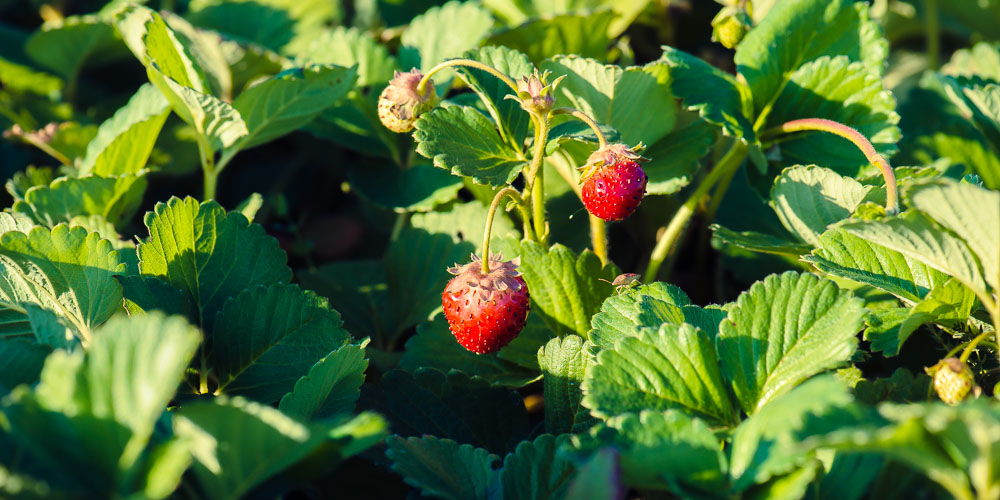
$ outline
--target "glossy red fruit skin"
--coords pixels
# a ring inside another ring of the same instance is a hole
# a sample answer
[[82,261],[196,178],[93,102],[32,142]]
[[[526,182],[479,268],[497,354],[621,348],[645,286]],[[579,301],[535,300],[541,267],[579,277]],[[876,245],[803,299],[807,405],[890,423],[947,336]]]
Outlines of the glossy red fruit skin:
[[616,163],[605,165],[586,179],[582,188],[582,199],[585,206],[590,213],[606,221],[620,221],[634,213],[643,199],[648,181],[647,176],[637,161],[625,160]]
[[[522,277],[508,274],[503,276],[504,284],[499,286],[496,281],[482,274],[478,268],[481,264],[475,262],[457,269],[461,272],[448,283],[442,296],[443,309],[451,331],[459,343],[468,350],[478,354],[484,354],[496,352],[511,342],[524,327],[529,309],[529,295],[527,286]],[[505,271],[494,268],[491,274]]]

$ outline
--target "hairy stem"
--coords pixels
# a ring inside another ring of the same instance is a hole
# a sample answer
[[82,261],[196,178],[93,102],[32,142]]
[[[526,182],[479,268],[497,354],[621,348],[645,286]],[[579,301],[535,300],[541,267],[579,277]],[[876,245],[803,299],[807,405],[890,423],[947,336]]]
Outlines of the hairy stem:
[[940,44],[940,27],[937,0],[925,0],[925,27],[927,35],[926,44],[927,67],[931,70],[936,70],[939,64]]
[[676,242],[700,201],[718,181],[727,175],[730,170],[735,170],[741,164],[747,153],[747,146],[737,140],[729,150],[677,211],[672,219],[663,230],[651,255],[650,260],[643,277],[643,281],[647,283],[655,281],[661,265]]
[[199,154],[203,172],[204,184],[204,195],[203,202],[216,197],[216,188],[218,173],[215,168],[214,153],[203,137],[199,136],[197,142]]
[[869,140],[857,130],[835,121],[816,118],[809,118],[790,121],[761,133],[761,139],[773,138],[778,135],[804,131],[824,131],[845,138],[857,146],[870,162],[880,170],[885,180],[887,195],[885,209],[888,214],[894,215],[899,213],[898,190],[894,173],[889,163],[875,149]]
[[985,331],[981,333],[974,338],[967,344],[962,353],[959,359],[962,363],[966,363],[968,359],[979,343],[985,339],[988,336],[994,332]]
[[532,119],[535,131],[534,140],[534,149],[526,180],[526,187],[525,191],[530,198],[532,209],[532,217],[536,239],[545,246],[547,242],[547,232],[544,201],[544,175],[542,167],[549,126],[547,117],[532,115]]
[[594,119],[582,112],[573,108],[564,107],[551,110],[551,115],[557,115],[564,114],[572,116],[586,123],[594,132],[599,142],[599,148],[602,149],[606,148],[608,144],[605,136]]
[[504,197],[508,196],[515,201],[522,213],[522,216],[527,216],[527,210],[523,199],[516,189],[509,187],[505,187],[496,193],[489,208],[485,226],[483,239],[482,270],[484,274],[489,273],[489,248],[493,222],[497,208]]
[[588,214],[589,218],[593,252],[600,258],[602,264],[608,264],[607,234],[606,222],[592,214]]
[[468,59],[452,59],[443,62],[430,69],[423,77],[417,85],[417,92],[422,95],[424,93],[427,83],[436,72],[449,67],[460,66],[468,67],[481,70],[489,73],[500,80],[513,90],[516,95],[518,90],[516,83],[510,77],[490,66],[480,62]]

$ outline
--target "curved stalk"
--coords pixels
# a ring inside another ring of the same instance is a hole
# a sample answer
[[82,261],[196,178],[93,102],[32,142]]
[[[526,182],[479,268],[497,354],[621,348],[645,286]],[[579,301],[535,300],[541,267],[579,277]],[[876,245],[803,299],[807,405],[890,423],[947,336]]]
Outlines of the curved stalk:
[[516,189],[509,187],[505,187],[496,193],[491,203],[487,216],[483,239],[483,243],[482,270],[484,274],[489,273],[489,249],[492,227],[495,213],[500,203],[505,196],[508,196],[515,201],[525,220],[527,220],[527,210],[523,199]]
[[607,140],[596,121],[588,115],[580,111],[573,108],[564,107],[551,110],[551,115],[559,115],[564,114],[572,116],[586,123],[594,132],[599,142],[599,148],[602,149],[606,148],[608,144]]
[[608,264],[608,259],[607,236],[606,222],[592,214],[588,214],[589,220],[593,252],[600,258],[602,264]]
[[771,129],[766,130],[760,134],[762,139],[771,138],[777,135],[805,131],[823,131],[839,136],[848,140],[858,147],[870,162],[880,170],[885,180],[887,195],[885,207],[887,214],[894,215],[899,213],[898,192],[896,180],[891,165],[874,148],[870,141],[862,134],[855,129],[835,121],[816,118],[809,118],[790,121]]
[[700,201],[716,183],[730,171],[739,167],[747,153],[747,146],[737,140],[730,149],[717,164],[691,195],[677,211],[669,223],[663,230],[651,255],[649,263],[643,277],[643,281],[647,283],[654,282],[663,262],[676,242]]
[[517,94],[518,90],[516,83],[510,77],[490,66],[480,62],[468,59],[453,59],[442,62],[430,69],[423,77],[417,85],[417,92],[422,95],[424,93],[426,86],[432,75],[441,70],[450,67],[459,66],[463,66],[481,70],[489,73],[499,79],[509,87]]

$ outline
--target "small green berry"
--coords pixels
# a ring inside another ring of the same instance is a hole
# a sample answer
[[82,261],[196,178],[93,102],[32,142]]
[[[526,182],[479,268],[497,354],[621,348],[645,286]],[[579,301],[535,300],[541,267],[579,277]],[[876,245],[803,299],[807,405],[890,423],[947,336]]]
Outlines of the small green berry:
[[974,375],[968,365],[956,358],[952,357],[941,361],[931,368],[926,369],[927,373],[933,377],[933,386],[940,399],[950,405],[956,405],[966,398],[975,385]]

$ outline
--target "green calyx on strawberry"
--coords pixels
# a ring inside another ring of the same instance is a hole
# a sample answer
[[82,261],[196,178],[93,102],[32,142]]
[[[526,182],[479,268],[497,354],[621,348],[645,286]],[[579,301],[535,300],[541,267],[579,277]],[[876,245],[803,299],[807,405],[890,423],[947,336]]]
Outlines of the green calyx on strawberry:
[[437,97],[432,80],[427,82],[423,91],[419,93],[418,86],[424,75],[419,70],[414,69],[409,72],[396,72],[394,77],[380,95],[377,108],[380,121],[388,129],[397,133],[405,133],[413,130],[415,122],[420,115],[432,109],[437,104]]
[[933,379],[933,386],[940,399],[950,405],[956,405],[966,398],[975,386],[974,375],[968,365],[957,358],[952,357],[939,361],[934,367],[924,369]]
[[635,212],[644,197],[648,178],[638,162],[646,159],[638,154],[645,148],[641,143],[633,148],[629,148],[623,144],[612,144],[598,150],[591,155],[583,169],[582,182],[582,201],[591,214],[606,221],[620,221]]
[[516,82],[518,90],[516,97],[508,94],[507,98],[516,99],[524,110],[536,116],[547,116],[555,104],[554,91],[565,75],[556,78],[551,84],[547,83],[548,76],[551,72],[547,71],[540,74],[536,68],[531,75],[523,77]]
[[501,254],[491,254],[488,262],[490,271],[484,273],[481,259],[474,254],[470,263],[449,268],[448,272],[456,276],[447,284],[442,297],[443,310],[451,331],[461,345],[473,353],[482,354],[495,352],[510,343],[524,327],[529,309],[529,295],[527,286],[517,269],[519,265],[519,258],[504,262]]

